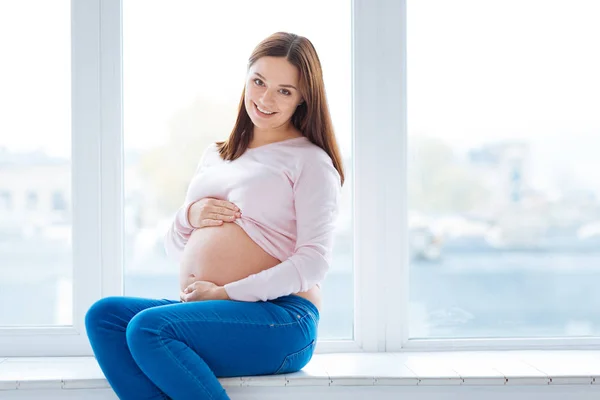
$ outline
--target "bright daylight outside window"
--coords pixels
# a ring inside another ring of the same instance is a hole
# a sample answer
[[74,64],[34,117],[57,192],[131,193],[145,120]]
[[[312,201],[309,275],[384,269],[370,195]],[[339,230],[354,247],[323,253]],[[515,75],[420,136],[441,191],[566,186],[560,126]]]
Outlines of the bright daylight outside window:
[[351,339],[353,335],[353,286],[351,178],[351,13],[351,1],[304,1],[300,8],[296,2],[278,1],[239,1],[217,2],[149,0],[124,0],[123,7],[125,186],[125,295],[179,299],[178,265],[164,254],[163,239],[176,211],[183,203],[186,189],[202,152],[211,142],[226,139],[232,129],[245,79],[247,60],[255,45],[275,31],[289,31],[305,36],[313,42],[321,59],[331,114],[343,155],[347,175],[336,237],[333,265],[323,286],[323,310],[321,316],[320,339]]
[[0,326],[43,326],[70,325],[72,320],[71,181],[71,14],[69,1],[28,0],[0,2],[0,106],[1,113],[0,122]]
[[594,0],[553,2],[528,0],[492,1],[468,0],[408,0],[408,83],[410,282],[410,338],[600,336],[600,291],[596,288],[600,275],[600,111],[600,55],[598,51],[600,3]]

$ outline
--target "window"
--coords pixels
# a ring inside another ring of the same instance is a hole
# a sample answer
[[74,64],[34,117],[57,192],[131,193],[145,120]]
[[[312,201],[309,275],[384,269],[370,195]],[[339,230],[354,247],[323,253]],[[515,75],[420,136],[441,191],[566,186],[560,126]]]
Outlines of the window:
[[[557,9],[554,3],[527,1],[370,1],[309,2],[289,13],[290,3],[263,0],[258,8],[239,1],[231,18],[219,20],[233,5],[192,1],[98,2],[28,0],[0,4],[0,48],[11,62],[0,63],[0,105],[5,112],[0,120],[0,230],[0,354],[10,356],[91,355],[83,324],[84,313],[95,300],[108,295],[176,296],[176,266],[164,257],[161,238],[181,201],[201,150],[211,141],[223,138],[231,127],[244,78],[246,58],[258,40],[277,30],[292,30],[311,38],[321,55],[334,124],[346,159],[347,178],[332,270],[324,286],[325,302],[320,329],[320,351],[395,351],[404,349],[465,348],[564,346],[574,348],[598,343],[598,296],[591,285],[598,280],[599,229],[597,156],[599,126],[599,62],[593,40],[600,36],[595,19],[600,12],[593,1],[574,0]],[[260,27],[234,22],[258,11],[271,14]],[[61,192],[57,203],[63,211],[52,211],[52,193]],[[236,26],[246,26],[245,35],[229,35]],[[37,210],[30,209],[35,197],[27,192],[37,192]],[[157,20],[170,29],[153,30]]]
[[[282,30],[294,32],[309,38],[316,47],[323,65],[325,80],[333,121],[344,158],[347,176],[338,226],[333,265],[323,286],[324,305],[321,317],[320,337],[324,339],[353,339],[353,269],[351,115],[351,2],[345,0],[326,2],[311,0],[298,7],[296,3],[265,0],[257,2],[239,2],[155,1],[124,0],[123,15],[125,186],[125,259],[124,294],[133,296],[179,298],[178,265],[166,257],[163,247],[163,238],[175,212],[183,202],[187,185],[204,149],[209,143],[227,138],[233,125],[245,77],[247,59],[256,44],[272,33]],[[231,34],[231,29],[243,29],[244,35]],[[261,24],[247,23],[260,18]],[[157,20],[164,29],[156,30]]]
[[600,335],[600,294],[595,283],[600,279],[600,178],[597,151],[600,147],[600,58],[598,51],[600,5],[595,1],[550,2],[542,1],[417,0],[407,2],[409,189],[410,269],[410,337],[428,339],[459,338],[509,338],[588,337]]
[[56,211],[63,211],[67,209],[67,203],[64,195],[65,194],[60,191],[55,191],[52,195],[52,209]]
[[29,210],[35,210],[38,206],[38,195],[37,193],[33,191],[29,191],[27,194],[26,201],[26,208]]
[[0,191],[0,210],[8,211],[12,210],[13,206],[12,196],[11,192],[10,192],[6,190],[2,190],[4,191]]
[[[0,2],[0,49],[2,56],[0,68],[0,107],[2,114],[0,121],[0,181],[3,187],[0,193],[0,331],[5,327],[56,327],[70,325],[72,321],[72,255],[70,215],[64,214],[59,218],[33,211],[38,207],[38,195],[31,188],[40,193],[50,193],[52,187],[71,187],[71,60],[70,1],[23,1]],[[12,349],[0,342],[0,353],[6,354]],[[2,341],[9,337],[1,331]],[[31,336],[29,342],[37,342]],[[12,210],[5,214],[1,210]]]

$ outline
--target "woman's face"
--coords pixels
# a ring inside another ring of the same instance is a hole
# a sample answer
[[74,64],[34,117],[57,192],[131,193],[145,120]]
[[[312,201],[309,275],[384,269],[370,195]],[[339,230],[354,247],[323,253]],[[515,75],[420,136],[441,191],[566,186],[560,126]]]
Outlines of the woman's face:
[[245,97],[244,101],[246,110],[255,126],[262,129],[272,129],[281,127],[288,123],[298,106],[303,100],[299,90],[299,70],[283,57],[271,57],[265,56],[257,60],[249,69],[246,84]]

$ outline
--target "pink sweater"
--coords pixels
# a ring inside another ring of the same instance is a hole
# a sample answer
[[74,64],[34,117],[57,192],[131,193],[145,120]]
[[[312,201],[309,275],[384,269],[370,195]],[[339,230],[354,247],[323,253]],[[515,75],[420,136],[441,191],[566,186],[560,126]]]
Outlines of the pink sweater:
[[242,301],[264,301],[308,290],[323,280],[331,262],[334,230],[341,190],[340,177],[327,153],[304,137],[299,137],[248,149],[241,157],[233,161],[221,160],[214,143],[204,151],[197,169],[189,185],[184,204],[177,212],[173,222],[165,237],[165,247],[168,254],[179,260],[193,229],[187,218],[187,212],[193,202],[206,197],[228,200],[240,208],[242,217],[235,221],[263,250],[283,262],[271,268],[238,281],[225,285],[225,289],[231,299]]

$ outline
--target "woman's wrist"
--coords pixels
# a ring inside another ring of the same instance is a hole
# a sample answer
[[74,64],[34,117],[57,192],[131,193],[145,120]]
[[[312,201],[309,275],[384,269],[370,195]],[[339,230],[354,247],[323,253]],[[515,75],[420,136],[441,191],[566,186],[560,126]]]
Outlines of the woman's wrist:
[[219,286],[213,290],[215,290],[215,292],[214,297],[219,300],[230,300],[230,298],[225,289],[224,286]]

